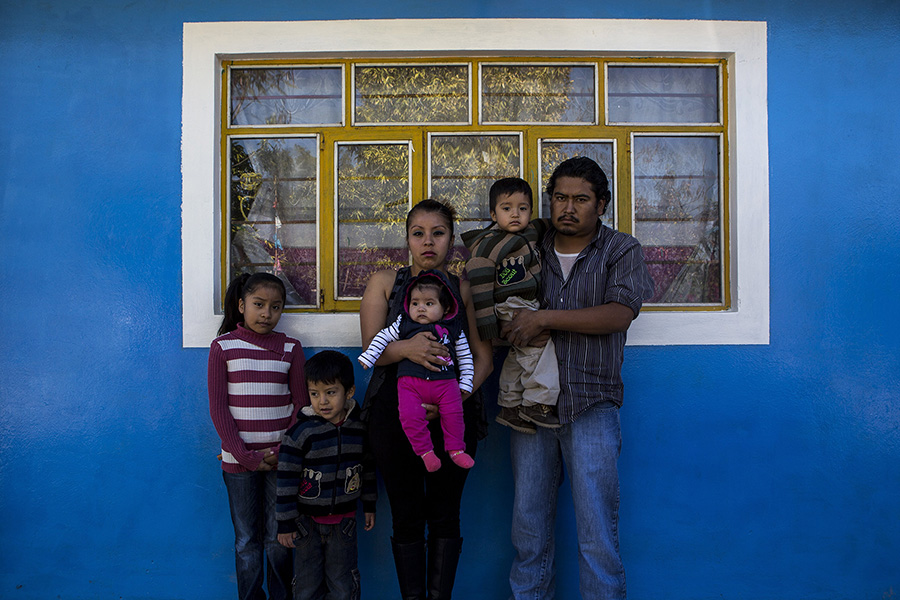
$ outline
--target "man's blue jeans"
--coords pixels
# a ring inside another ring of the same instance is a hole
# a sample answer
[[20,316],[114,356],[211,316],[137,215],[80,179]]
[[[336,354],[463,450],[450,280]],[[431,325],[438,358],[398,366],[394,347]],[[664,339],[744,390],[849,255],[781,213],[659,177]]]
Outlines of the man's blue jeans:
[[510,573],[510,582],[514,600],[547,600],[555,597],[554,531],[558,492],[564,463],[570,477],[578,539],[581,598],[595,600],[616,600],[625,598],[625,572],[619,553],[618,532],[619,487],[617,461],[622,446],[618,408],[591,408],[574,422],[557,429],[537,428],[536,435],[511,431],[511,456],[515,488],[512,528],[512,541],[517,553]]
[[240,600],[265,600],[263,589],[263,566],[267,562],[267,586],[270,600],[288,600],[291,596],[292,568],[291,550],[279,544],[277,540],[277,523],[275,513],[276,485],[277,471],[232,473],[222,472],[228,494],[230,510],[235,532],[235,547],[238,594]]
[[345,517],[340,523],[331,525],[318,523],[308,516],[302,515],[297,519],[298,533],[294,540],[294,566],[296,582],[294,588],[294,600],[360,600],[360,576],[358,568],[357,533],[356,518]]

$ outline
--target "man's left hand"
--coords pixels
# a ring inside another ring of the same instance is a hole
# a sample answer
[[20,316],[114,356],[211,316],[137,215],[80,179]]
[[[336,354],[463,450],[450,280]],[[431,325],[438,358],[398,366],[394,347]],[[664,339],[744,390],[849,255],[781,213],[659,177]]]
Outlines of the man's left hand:
[[542,318],[542,311],[521,310],[511,321],[501,323],[501,335],[514,346],[545,346],[549,338],[549,331],[545,328]]

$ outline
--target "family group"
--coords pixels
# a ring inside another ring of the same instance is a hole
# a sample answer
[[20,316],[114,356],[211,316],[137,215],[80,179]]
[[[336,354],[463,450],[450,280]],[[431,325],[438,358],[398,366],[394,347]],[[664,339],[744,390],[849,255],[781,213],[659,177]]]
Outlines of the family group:
[[405,219],[410,266],[373,273],[360,305],[361,365],[373,373],[360,403],[355,400],[354,365],[344,353],[326,349],[306,359],[300,341],[276,330],[287,297],[282,279],[269,273],[243,274],[226,291],[224,320],[209,354],[208,382],[211,418],[221,441],[221,464],[234,527],[238,596],[245,600],[315,600],[360,599],[356,520],[367,531],[374,528],[378,472],[387,495],[392,519],[391,546],[402,600],[450,600],[462,548],[460,509],[464,485],[488,426],[482,384],[492,374],[494,350],[509,349],[499,376],[496,422],[510,428],[510,454],[514,486],[511,538],[516,553],[508,577],[513,600],[555,597],[554,526],[558,489],[565,469],[570,482],[578,533],[580,591],[583,599],[625,599],[625,573],[619,551],[618,529],[621,377],[626,332],[653,289],[640,245],[634,237],[611,228],[601,221],[611,198],[607,176],[592,159],[577,156],[560,163],[548,181],[550,219],[531,219],[534,201],[529,183],[517,177],[497,180],[489,192],[490,226],[460,236],[470,253],[463,278],[448,272],[448,255],[453,246],[455,214],[449,205],[428,198],[415,204]]

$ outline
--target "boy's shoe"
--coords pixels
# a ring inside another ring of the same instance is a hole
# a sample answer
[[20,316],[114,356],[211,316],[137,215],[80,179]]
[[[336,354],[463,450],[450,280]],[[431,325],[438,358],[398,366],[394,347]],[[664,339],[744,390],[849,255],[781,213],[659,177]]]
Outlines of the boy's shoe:
[[533,423],[523,420],[520,416],[517,408],[505,407],[501,407],[501,410],[495,419],[496,422],[509,427],[516,431],[527,434],[536,434],[536,427]]
[[523,406],[519,408],[518,415],[524,421],[532,423],[537,426],[555,429],[561,427],[559,420],[553,408],[549,406],[540,404],[529,406]]

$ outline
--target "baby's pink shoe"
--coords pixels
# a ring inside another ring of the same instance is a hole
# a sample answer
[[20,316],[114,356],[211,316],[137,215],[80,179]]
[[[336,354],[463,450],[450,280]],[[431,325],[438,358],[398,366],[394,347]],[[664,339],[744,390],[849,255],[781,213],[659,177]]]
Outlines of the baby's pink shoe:
[[436,471],[441,467],[441,463],[440,459],[436,456],[433,450],[421,455],[421,457],[424,463],[425,467],[428,472],[432,472]]
[[451,452],[450,454],[451,460],[458,466],[465,469],[471,469],[474,465],[474,459],[464,451],[460,450],[461,451]]

